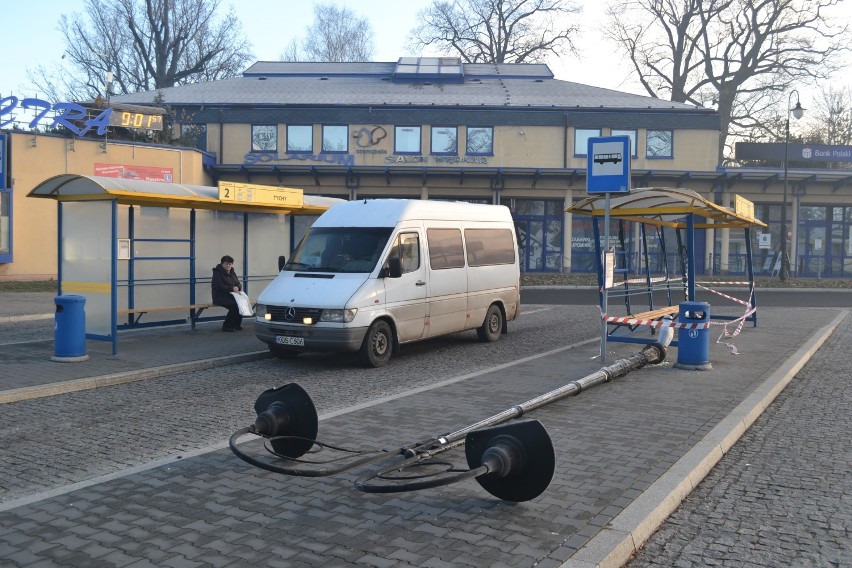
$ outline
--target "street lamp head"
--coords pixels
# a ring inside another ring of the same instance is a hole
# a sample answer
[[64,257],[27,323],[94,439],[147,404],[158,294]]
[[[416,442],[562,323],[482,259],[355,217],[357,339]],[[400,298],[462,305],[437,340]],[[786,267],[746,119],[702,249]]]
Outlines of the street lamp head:
[[795,119],[801,119],[804,114],[805,109],[802,107],[800,101],[797,101],[797,102],[795,106],[792,110],[792,114]]

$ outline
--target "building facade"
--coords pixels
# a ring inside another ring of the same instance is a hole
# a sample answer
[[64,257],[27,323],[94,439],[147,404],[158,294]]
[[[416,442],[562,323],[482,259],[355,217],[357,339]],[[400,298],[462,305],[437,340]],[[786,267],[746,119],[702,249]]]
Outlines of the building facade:
[[[463,64],[456,58],[402,58],[395,62],[345,63],[257,62],[236,78],[113,97],[115,102],[132,105],[167,105],[178,118],[182,133],[195,139],[197,148],[213,156],[203,167],[214,184],[220,180],[302,188],[306,193],[348,199],[395,197],[456,200],[505,204],[511,209],[522,245],[522,269],[531,272],[592,272],[594,244],[590,220],[565,213],[566,207],[586,196],[587,140],[599,136],[628,136],[632,144],[632,187],[668,186],[690,188],[714,203],[731,207],[737,194],[755,203],[755,216],[769,224],[767,231],[753,236],[757,274],[773,274],[778,259],[784,181],[781,167],[760,169],[718,167],[719,115],[715,110],[556,80],[546,64]],[[790,170],[788,174],[788,232],[794,271],[804,276],[852,277],[852,172],[840,170]],[[722,231],[708,231],[699,244],[698,273],[736,274],[744,271],[745,245]],[[621,227],[624,249],[636,253],[637,230]],[[297,235],[310,221],[298,219]]]

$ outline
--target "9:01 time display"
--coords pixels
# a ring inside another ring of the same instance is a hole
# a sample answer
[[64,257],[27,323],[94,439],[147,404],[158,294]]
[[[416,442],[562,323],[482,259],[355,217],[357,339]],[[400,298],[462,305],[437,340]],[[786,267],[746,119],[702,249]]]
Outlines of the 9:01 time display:
[[109,125],[135,129],[152,130],[163,130],[163,119],[162,115],[113,109],[109,119]]

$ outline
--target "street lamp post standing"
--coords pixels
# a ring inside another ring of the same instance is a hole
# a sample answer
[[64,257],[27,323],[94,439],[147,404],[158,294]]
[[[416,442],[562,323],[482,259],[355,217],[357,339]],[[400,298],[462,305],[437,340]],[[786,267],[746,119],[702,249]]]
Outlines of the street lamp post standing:
[[[805,110],[801,105],[798,91],[794,89],[788,96],[785,130],[784,157],[784,175],[783,198],[781,213],[781,226],[780,237],[781,259],[779,274],[780,281],[786,281],[790,273],[790,261],[788,252],[787,233],[787,207],[788,185],[788,162],[789,160],[788,149],[790,133],[790,113],[798,120],[803,116]],[[796,102],[795,106],[791,108],[794,93],[796,97]]]

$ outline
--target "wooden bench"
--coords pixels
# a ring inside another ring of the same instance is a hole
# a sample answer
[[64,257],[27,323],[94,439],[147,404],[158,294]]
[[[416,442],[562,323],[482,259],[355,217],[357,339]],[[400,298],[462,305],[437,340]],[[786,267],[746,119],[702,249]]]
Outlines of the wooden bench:
[[118,315],[129,315],[133,317],[129,325],[137,325],[143,316],[147,313],[188,310],[191,313],[189,318],[193,329],[195,329],[195,324],[203,311],[214,306],[214,304],[190,304],[192,305],[170,306],[163,306],[148,308],[128,308],[116,310]]
[[635,319],[650,320],[659,319],[667,315],[673,315],[679,312],[679,306],[676,305],[672,306],[668,306],[661,308],[632,315],[631,317]]

